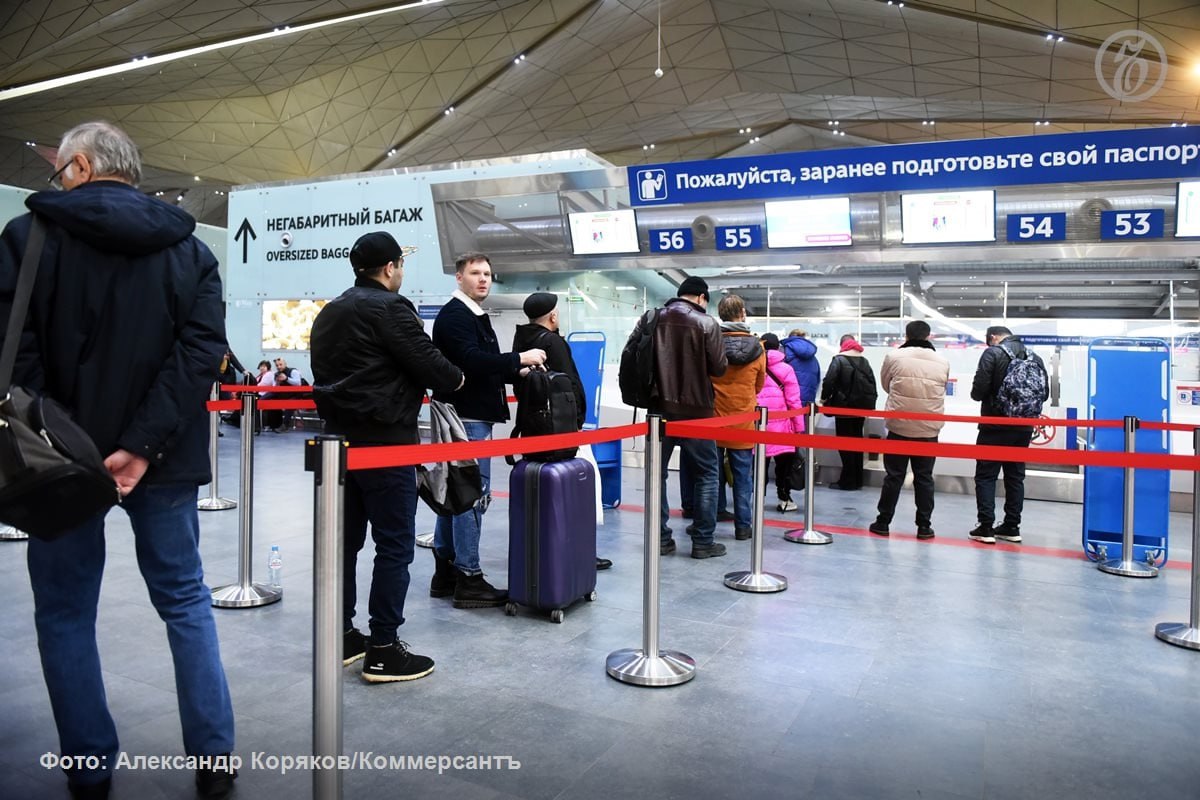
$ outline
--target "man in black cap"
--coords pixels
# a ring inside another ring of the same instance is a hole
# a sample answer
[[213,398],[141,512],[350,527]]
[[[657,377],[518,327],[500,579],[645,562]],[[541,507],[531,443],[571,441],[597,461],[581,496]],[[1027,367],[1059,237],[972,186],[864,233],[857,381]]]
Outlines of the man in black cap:
[[[559,332],[559,313],[557,309],[558,298],[555,293],[537,292],[530,295],[524,302],[523,309],[530,322],[516,327],[512,349],[516,353],[536,347],[546,351],[545,369],[566,374],[575,388],[577,413],[576,427],[581,429],[586,416],[587,403],[586,394],[569,346]],[[608,559],[596,558],[597,570],[608,569],[613,563]]]
[[[712,417],[715,413],[715,397],[711,377],[725,375],[728,363],[719,325],[707,312],[709,298],[707,282],[692,275],[680,284],[676,296],[658,310],[654,336],[655,370],[658,394],[647,411],[663,415],[669,421]],[[715,440],[663,437],[662,463],[667,465],[676,445],[681,449],[681,462],[688,461],[693,487],[693,521],[687,530],[692,539],[692,558],[722,557],[727,552],[724,544],[714,542],[718,483],[718,460]],[[662,488],[660,553],[664,555],[675,552],[676,546],[668,525],[669,511],[664,470]],[[647,312],[639,320],[630,339],[638,337],[653,312]]]
[[[417,419],[426,388],[451,392],[463,385],[464,374],[435,348],[411,302],[398,293],[403,279],[404,255],[393,237],[385,232],[371,232],[359,238],[349,253],[356,277],[354,285],[322,309],[311,328],[311,357],[314,399],[327,432],[344,436],[352,446],[419,444]],[[343,513],[344,531],[343,663],[347,665],[365,656],[363,678],[369,682],[407,681],[423,677],[434,671],[433,659],[409,652],[405,643],[398,640],[415,548],[415,521],[418,493],[415,467],[407,466],[347,472]],[[356,602],[356,559],[365,542],[368,521],[371,525],[376,553],[369,600],[370,641],[352,625]]]

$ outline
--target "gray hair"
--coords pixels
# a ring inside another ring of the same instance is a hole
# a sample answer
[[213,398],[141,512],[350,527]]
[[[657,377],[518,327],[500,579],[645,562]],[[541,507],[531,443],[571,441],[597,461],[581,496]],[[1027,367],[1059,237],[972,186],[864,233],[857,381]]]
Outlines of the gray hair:
[[91,161],[95,175],[100,178],[113,177],[126,181],[136,187],[142,179],[141,157],[137,147],[124,131],[109,123],[97,121],[80,124],[63,134],[59,149],[59,155],[69,158],[82,153]]

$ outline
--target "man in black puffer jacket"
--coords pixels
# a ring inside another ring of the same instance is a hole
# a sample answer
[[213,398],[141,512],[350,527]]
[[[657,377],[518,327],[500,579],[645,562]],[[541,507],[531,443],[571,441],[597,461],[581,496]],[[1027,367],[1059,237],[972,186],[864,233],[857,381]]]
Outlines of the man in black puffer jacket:
[[[384,231],[362,235],[349,252],[356,277],[355,285],[325,306],[314,321],[311,337],[314,400],[328,432],[344,435],[353,445],[419,444],[417,420],[426,387],[449,392],[463,385],[463,374],[433,346],[412,303],[398,293],[403,279],[404,256],[395,239]],[[344,508],[343,664],[365,657],[362,677],[369,682],[407,681],[422,677],[433,671],[433,659],[409,652],[396,637],[401,624],[415,546],[415,519],[418,495],[415,466],[404,466],[347,472]],[[369,602],[370,641],[352,625],[356,602],[356,558],[364,545],[368,520],[371,524],[376,553]]]
[[[137,147],[124,132],[106,123],[92,121],[66,132],[58,150],[56,178],[67,192],[36,192],[25,203],[46,225],[46,238],[13,377],[16,384],[41,392],[65,406],[94,441],[116,483],[135,538],[138,563],[153,603],[166,626],[174,663],[184,748],[188,756],[220,756],[234,747],[234,719],[198,546],[197,486],[210,480],[207,398],[226,349],[221,286],[216,258],[192,233],[196,223],[186,212],[140,193],[141,162]],[[53,542],[29,539],[27,557],[42,664],[64,758],[78,759],[66,771],[73,798],[107,798],[119,747],[116,728],[108,709],[96,637],[97,607],[105,561],[104,514],[100,514]],[[32,213],[13,219],[0,238],[0,319],[9,319],[17,276],[29,236]],[[214,797],[232,790],[234,771],[202,768],[195,775],[201,793]],[[84,768],[84,758],[100,767]]]

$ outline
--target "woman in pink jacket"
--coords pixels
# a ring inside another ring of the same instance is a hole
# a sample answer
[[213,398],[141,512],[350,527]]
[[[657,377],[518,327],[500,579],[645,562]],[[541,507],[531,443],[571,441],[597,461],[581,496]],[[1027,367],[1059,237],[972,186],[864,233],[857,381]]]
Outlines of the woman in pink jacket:
[[[786,362],[777,335],[768,332],[761,337],[767,357],[767,377],[757,397],[757,403],[772,412],[796,409],[813,398],[802,398],[794,370]],[[795,448],[784,445],[767,444],[766,457],[775,459],[775,481],[779,503],[776,509],[780,512],[797,511],[797,505],[792,501],[790,476],[797,454]],[[771,420],[768,425],[769,432],[788,433],[803,433],[805,429],[804,417],[800,415],[786,419]]]

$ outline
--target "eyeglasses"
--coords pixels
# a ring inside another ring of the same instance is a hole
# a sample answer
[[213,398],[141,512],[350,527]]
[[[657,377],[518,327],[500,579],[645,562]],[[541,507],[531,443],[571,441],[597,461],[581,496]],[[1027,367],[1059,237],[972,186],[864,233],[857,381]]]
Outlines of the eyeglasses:
[[60,177],[65,170],[71,165],[72,160],[68,160],[65,164],[54,172],[46,181],[56,190],[62,190],[63,186],[61,182]]

